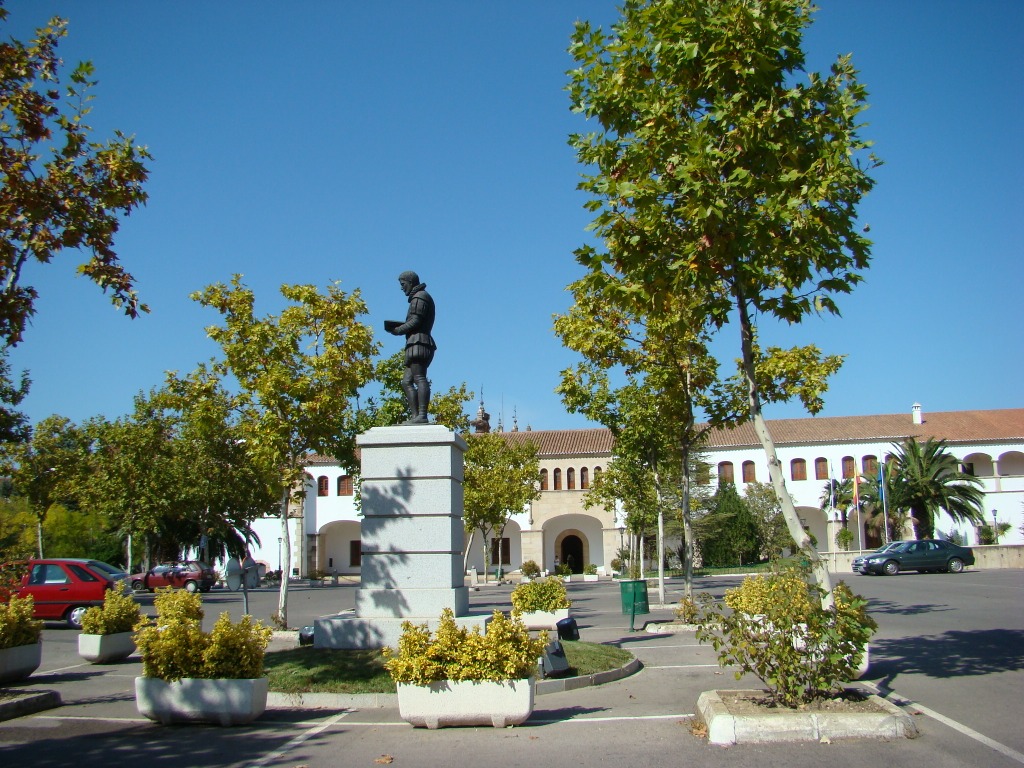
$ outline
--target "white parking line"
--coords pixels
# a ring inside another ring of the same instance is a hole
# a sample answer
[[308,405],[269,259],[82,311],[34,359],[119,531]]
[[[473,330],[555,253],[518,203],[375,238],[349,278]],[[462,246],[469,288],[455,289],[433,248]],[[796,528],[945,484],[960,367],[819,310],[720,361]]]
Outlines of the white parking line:
[[644,670],[657,669],[676,669],[699,668],[708,668],[712,667],[717,668],[721,665],[715,664],[699,664],[677,665],[652,665],[644,664]]
[[1024,764],[1024,754],[998,742],[965,725],[943,715],[914,701],[907,699],[892,691],[884,694],[875,684],[865,681],[860,681],[860,683],[872,689],[885,698],[902,707],[909,707],[915,709],[937,721],[989,747],[1020,764]]
[[331,727],[346,716],[349,712],[342,712],[329,718],[321,723],[307,730],[293,738],[280,748],[266,755],[258,761],[249,764],[249,768],[260,768],[278,760],[293,749],[312,737]]

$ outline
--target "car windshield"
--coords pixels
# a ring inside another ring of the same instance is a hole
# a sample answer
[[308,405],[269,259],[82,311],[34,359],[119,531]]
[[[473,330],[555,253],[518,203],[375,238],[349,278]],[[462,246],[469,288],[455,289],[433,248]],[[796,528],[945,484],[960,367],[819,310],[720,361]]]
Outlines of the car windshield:
[[122,570],[114,566],[102,561],[91,560],[87,563],[92,567],[108,575],[115,580],[126,578],[127,574]]

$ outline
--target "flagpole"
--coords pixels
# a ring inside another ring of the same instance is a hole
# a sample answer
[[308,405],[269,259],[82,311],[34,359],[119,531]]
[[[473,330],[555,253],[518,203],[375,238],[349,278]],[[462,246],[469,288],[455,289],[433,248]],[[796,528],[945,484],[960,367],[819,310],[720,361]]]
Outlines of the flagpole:
[[885,465],[884,460],[879,463],[879,486],[882,503],[884,525],[885,527],[886,543],[889,543],[888,522],[887,500],[885,490],[885,484],[884,467]]

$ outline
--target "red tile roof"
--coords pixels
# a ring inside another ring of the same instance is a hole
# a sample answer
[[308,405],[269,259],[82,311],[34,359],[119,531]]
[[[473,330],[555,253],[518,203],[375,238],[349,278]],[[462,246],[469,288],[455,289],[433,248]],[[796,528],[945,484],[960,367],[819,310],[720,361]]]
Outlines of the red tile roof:
[[[910,413],[884,415],[768,420],[768,427],[776,445],[830,443],[864,441],[900,441],[911,436],[923,440],[931,437],[945,440],[949,443],[1024,441],[1024,409],[1006,409],[1002,410],[924,413],[922,424],[914,424]],[[709,436],[709,448],[760,446],[751,424],[747,423],[734,429],[721,429],[712,431]]]
[[501,433],[503,437],[514,442],[534,442],[538,444],[538,450],[540,458],[568,455],[611,455],[614,442],[610,431],[605,428],[590,429],[560,430],[538,430]]
[[[1024,442],[1024,409],[1003,409],[999,410],[923,413],[923,424],[914,424],[910,413],[883,415],[836,417],[815,417],[768,420],[769,429],[776,445],[824,444],[863,441],[898,442],[911,436],[922,440],[932,437],[946,440],[949,444],[985,442],[989,443]],[[560,456],[611,455],[614,443],[611,432],[605,428],[519,431],[501,433],[507,440],[537,442],[541,459]],[[761,446],[751,425],[747,423],[733,429],[717,429],[709,433],[709,449],[757,447]],[[337,462],[327,457],[313,454],[308,457],[306,466],[331,465]]]

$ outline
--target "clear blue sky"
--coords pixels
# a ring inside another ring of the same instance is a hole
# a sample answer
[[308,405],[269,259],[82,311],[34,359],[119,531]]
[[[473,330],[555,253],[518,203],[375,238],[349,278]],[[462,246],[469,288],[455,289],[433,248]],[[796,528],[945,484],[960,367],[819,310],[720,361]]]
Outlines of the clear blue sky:
[[[125,222],[116,248],[153,313],[130,322],[65,258],[29,273],[41,294],[37,315],[11,362],[32,372],[33,388],[24,408],[34,421],[56,412],[77,421],[99,414],[112,418],[130,411],[134,394],[162,384],[164,370],[188,371],[217,352],[202,330],[218,317],[187,299],[188,293],[241,272],[257,294],[261,313],[280,309],[279,284],[341,282],[346,291],[360,287],[388,354],[400,341],[382,332],[383,320],[403,317],[406,305],[395,278],[404,269],[418,270],[438,304],[437,356],[430,372],[437,390],[464,381],[477,393],[482,384],[492,419],[542,429],[588,426],[584,418],[566,413],[554,391],[560,370],[575,361],[551,332],[551,316],[570,304],[564,287],[580,274],[571,252],[586,240],[584,198],[575,188],[579,172],[566,135],[588,127],[568,110],[565,51],[575,18],[609,24],[618,14],[610,1],[424,2],[75,2],[12,0],[3,35],[23,38],[55,13],[70,19],[70,34],[60,48],[65,62],[92,59],[99,81],[91,123],[104,138],[116,128],[135,135],[153,154],[149,204]],[[838,53],[851,52],[871,95],[865,133],[886,163],[860,215],[875,240],[873,265],[864,284],[842,304],[843,317],[814,320],[784,339],[813,340],[828,352],[849,355],[826,398],[825,416],[907,412],[916,400],[928,411],[1020,407],[1022,370],[1021,320],[1024,156],[1024,4],[1016,0],[825,0],[806,38],[809,69],[824,70]],[[769,419],[802,415],[795,405],[770,407]]]

